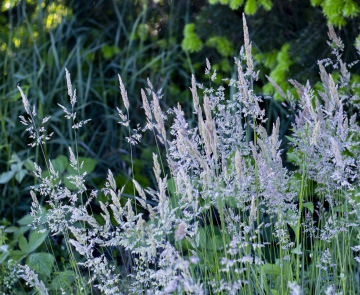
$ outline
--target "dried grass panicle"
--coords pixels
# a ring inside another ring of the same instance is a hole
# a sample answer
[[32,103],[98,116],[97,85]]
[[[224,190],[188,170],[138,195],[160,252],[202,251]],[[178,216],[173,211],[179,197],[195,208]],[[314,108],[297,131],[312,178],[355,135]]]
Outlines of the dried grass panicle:
[[157,125],[155,126],[160,136],[159,138],[164,145],[166,142],[166,130],[165,130],[163,114],[161,110],[161,109],[158,96],[157,95],[154,91],[152,94],[153,94],[154,112],[154,116],[157,123]]
[[273,86],[284,99],[287,99],[286,94],[284,92],[276,82],[272,79],[266,75],[265,75],[266,77]]
[[196,82],[195,77],[196,76],[192,75],[191,80],[191,84],[192,86],[190,88],[192,95],[193,99],[194,109],[196,113],[198,112],[199,102],[199,98],[198,96]]
[[244,42],[246,54],[247,72],[247,74],[251,76],[253,73],[253,61],[251,51],[251,43],[249,39],[249,34],[245,16],[244,12],[243,14],[243,24],[244,38]]
[[152,118],[152,114],[151,110],[146,93],[145,92],[142,88],[141,90],[141,93],[143,105],[147,119],[147,124],[149,129],[151,130],[153,129]]
[[337,48],[338,46],[339,48],[343,46],[341,39],[338,37],[334,29],[333,25],[329,22],[328,26],[329,30],[328,35],[329,39],[336,44]]
[[127,92],[124,85],[120,75],[118,73],[118,76],[120,87],[121,94],[125,108],[126,108],[128,112],[129,110],[129,101],[128,97]]
[[[29,116],[31,114],[30,109],[30,104],[26,96],[20,86],[18,85],[17,87],[21,95],[23,104],[26,112]],[[25,121],[27,120],[22,120]]]

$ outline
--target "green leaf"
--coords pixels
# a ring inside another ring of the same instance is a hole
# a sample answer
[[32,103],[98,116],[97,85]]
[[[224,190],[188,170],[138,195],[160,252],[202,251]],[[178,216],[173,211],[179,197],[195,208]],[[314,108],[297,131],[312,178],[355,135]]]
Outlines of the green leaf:
[[29,253],[33,251],[39,247],[43,242],[47,236],[49,232],[50,231],[43,232],[45,233],[40,233],[36,230],[35,230],[31,232],[30,235],[28,246],[27,253]]
[[257,9],[257,5],[256,0],[247,0],[245,7],[245,14],[250,15],[252,15],[256,13]]
[[232,10],[236,10],[242,5],[243,5],[244,0],[230,0],[230,7]]
[[23,169],[22,169],[15,174],[15,179],[20,183],[21,183],[23,179],[26,175],[27,174],[27,170]]
[[13,240],[16,240],[17,239],[22,235],[29,230],[30,230],[30,227],[26,226],[21,226],[18,230],[14,231],[13,238]]
[[281,270],[280,267],[274,264],[266,264],[262,266],[262,268],[265,274],[270,275],[275,275],[277,276],[281,274]]
[[52,282],[51,289],[54,290],[60,291],[60,287],[64,289],[64,291],[69,291],[70,287],[71,289],[71,285],[75,280],[75,276],[74,272],[70,271],[65,271],[57,274],[55,278],[54,278]]
[[51,161],[52,164],[55,170],[56,171],[60,173],[58,174],[62,174],[68,166],[68,160],[66,156],[62,155],[60,155],[55,159]]
[[272,294],[274,295],[278,295],[278,291],[277,291],[273,289],[271,289]]
[[29,159],[27,159],[25,163],[26,170],[27,169],[30,171],[34,171],[36,170],[35,167],[34,163]]
[[191,23],[185,26],[184,31],[184,38],[181,45],[182,45],[182,49],[185,51],[189,51],[191,53],[200,51],[203,47],[203,43],[196,33],[195,30],[195,24]]
[[15,261],[19,261],[26,256],[26,252],[25,252],[18,250],[14,250],[12,251],[11,251],[9,255],[11,259],[13,259]]
[[0,256],[0,263],[4,263],[2,262],[5,261],[9,255],[9,252],[8,251],[4,251]]
[[[88,175],[89,174],[94,170],[97,163],[97,161],[90,158],[78,157],[79,167],[83,161],[83,166],[80,170],[80,174],[83,174],[85,171]],[[69,179],[66,177],[71,176],[76,176],[78,175],[78,171],[77,171],[72,167],[69,164],[66,169],[67,173],[68,172],[65,176],[63,180],[66,187],[71,190],[75,190],[79,189],[73,184],[69,182],[71,181],[75,181],[73,179]]]
[[[91,173],[94,169],[97,163],[97,161],[91,158],[79,157],[78,159],[79,167],[83,161],[83,166],[80,170],[80,174],[87,172],[87,174]],[[78,174],[78,172],[69,164],[68,163],[66,170],[71,174],[79,175]]]
[[29,255],[26,260],[26,264],[38,274],[43,275],[50,277],[50,276],[55,259],[53,255],[48,253],[34,253],[30,255]]
[[19,247],[21,251],[28,253],[27,248],[28,250],[28,245],[27,240],[23,235],[19,240]]
[[259,0],[260,3],[263,8],[268,11],[271,10],[273,4],[271,0]]
[[306,202],[308,203],[303,203],[303,207],[307,208],[311,213],[314,213],[314,204],[311,202]]
[[18,224],[21,225],[28,225],[32,223],[33,221],[33,217],[29,214],[27,215],[26,215],[17,221]]
[[293,254],[301,254],[302,253],[301,250],[301,242],[298,246],[291,251]]
[[19,230],[19,228],[15,226],[10,226],[12,227],[8,227],[3,231],[7,233],[12,233],[18,230]]
[[232,43],[226,38],[224,37],[218,36],[214,36],[216,37],[212,37],[207,40],[206,44],[211,47],[215,47],[218,52],[222,55],[226,57],[232,55],[234,51]]
[[12,171],[3,172],[5,173],[0,174],[0,184],[4,184],[8,182],[12,179],[16,172],[17,171],[10,170]]

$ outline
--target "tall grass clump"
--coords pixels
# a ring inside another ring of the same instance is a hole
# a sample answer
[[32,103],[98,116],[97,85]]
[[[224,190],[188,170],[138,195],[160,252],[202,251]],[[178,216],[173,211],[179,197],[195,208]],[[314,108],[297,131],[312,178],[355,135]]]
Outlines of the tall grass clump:
[[[142,132],[149,131],[155,135],[158,153],[153,154],[155,187],[143,188],[132,174],[135,189],[134,196],[123,196],[123,184],[116,181],[113,171],[109,170],[104,187],[100,190],[87,190],[76,139],[68,149],[69,162],[75,173],[69,180],[77,189],[70,190],[62,183],[49,155],[44,154],[48,175],[43,176],[41,167],[34,162],[35,174],[40,184],[31,188],[33,227],[42,233],[48,233],[52,237],[62,236],[74,278],[72,284],[61,284],[61,294],[227,294],[356,294],[360,292],[359,267],[360,236],[359,232],[360,218],[358,173],[360,156],[359,141],[360,130],[356,120],[360,98],[355,94],[360,85],[350,84],[350,68],[356,63],[346,64],[342,59],[343,43],[329,24],[329,36],[334,58],[318,61],[323,89],[315,91],[308,81],[305,86],[294,80],[289,81],[295,87],[299,97],[295,99],[289,91],[285,93],[270,77],[269,80],[284,99],[284,106],[289,114],[294,116],[288,156],[299,169],[290,172],[283,164],[279,138],[280,120],[276,121],[269,136],[263,126],[267,120],[265,112],[260,106],[264,98],[253,93],[253,85],[258,79],[259,74],[254,68],[247,25],[243,17],[244,46],[236,59],[237,79],[223,79],[235,92],[229,99],[225,98],[225,87],[212,88],[212,83],[217,77],[207,59],[205,73],[210,78],[206,84],[197,83],[194,75],[191,79],[191,89],[196,124],[187,120],[180,104],[163,112],[161,106],[162,90],[156,90],[149,79],[145,89],[140,90],[147,123],[141,127],[128,119],[132,111],[124,83],[119,75],[120,90],[124,108],[117,108],[122,124],[126,129],[130,151],[141,140]],[[38,146],[42,152],[52,133],[45,127],[50,117],[38,121],[35,109],[19,86],[26,113],[20,119],[30,133],[31,146]],[[72,87],[70,73],[65,71],[70,104],[60,106],[71,123],[75,139],[89,119],[78,120],[76,91]],[[25,265],[15,265],[21,278],[37,289],[40,294],[50,294],[47,290],[48,282],[40,280],[35,272]],[[60,272],[61,266],[57,259],[53,267]],[[337,70],[339,79],[335,80],[333,75]],[[360,55],[360,42],[356,47]]]

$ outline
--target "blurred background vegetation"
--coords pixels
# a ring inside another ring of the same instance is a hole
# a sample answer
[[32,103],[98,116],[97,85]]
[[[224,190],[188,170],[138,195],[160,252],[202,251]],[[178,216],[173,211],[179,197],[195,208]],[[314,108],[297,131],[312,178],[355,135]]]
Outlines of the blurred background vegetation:
[[[164,110],[180,101],[191,125],[192,119],[192,100],[189,89],[191,73],[195,74],[199,83],[208,83],[204,73],[205,57],[209,59],[219,75],[213,86],[224,84],[221,78],[236,77],[233,58],[238,55],[243,43],[242,12],[246,14],[257,70],[261,70],[260,79],[254,87],[257,94],[272,97],[264,103],[267,114],[269,131],[272,123],[280,115],[282,122],[281,136],[288,133],[292,117],[288,117],[272,87],[265,78],[267,74],[284,89],[292,91],[287,80],[291,78],[304,84],[308,78],[313,86],[319,81],[316,61],[330,56],[330,49],[326,42],[328,21],[332,22],[345,44],[345,60],[350,62],[358,58],[353,46],[356,38],[360,38],[360,6],[357,0],[157,0],[150,1],[112,0],[77,1],[67,0],[48,1],[36,0],[2,0],[0,6],[0,67],[2,71],[0,87],[0,119],[1,125],[0,148],[0,213],[2,224],[9,225],[14,224],[29,212],[31,199],[29,195],[30,186],[37,184],[32,174],[33,162],[44,165],[44,161],[39,149],[29,149],[27,135],[17,116],[24,114],[21,98],[16,87],[19,83],[32,104],[36,105],[40,118],[51,116],[47,131],[55,133],[45,150],[65,181],[68,174],[67,150],[69,145],[74,145],[74,138],[70,123],[63,120],[64,114],[57,104],[69,106],[64,68],[68,68],[78,95],[77,114],[80,120],[91,118],[91,122],[81,129],[79,135],[79,155],[86,160],[84,170],[92,173],[88,177],[88,188],[101,188],[108,168],[114,172],[119,183],[126,183],[125,194],[134,194],[129,171],[131,167],[129,145],[125,138],[127,131],[118,124],[119,118],[115,106],[122,106],[117,74],[121,75],[130,99],[130,117],[132,126],[146,123],[141,104],[140,89],[146,87],[148,76],[156,89],[163,89],[164,96],[161,102]],[[151,136],[144,135],[143,143],[133,148],[135,178],[145,187],[153,185],[151,154],[156,147]],[[353,79],[360,82],[360,75],[354,75]]]

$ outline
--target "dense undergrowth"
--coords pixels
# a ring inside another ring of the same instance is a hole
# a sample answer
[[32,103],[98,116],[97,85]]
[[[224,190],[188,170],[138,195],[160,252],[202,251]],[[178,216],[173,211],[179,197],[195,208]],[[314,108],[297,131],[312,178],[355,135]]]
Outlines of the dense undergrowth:
[[[350,68],[357,62],[348,65],[342,60],[343,44],[330,24],[328,37],[333,57],[318,62],[322,88],[316,92],[308,81],[305,86],[294,80],[290,81],[298,93],[296,99],[289,90],[286,94],[273,80],[268,78],[285,102],[287,114],[295,117],[287,156],[298,169],[290,172],[283,164],[279,138],[280,120],[276,121],[269,136],[264,126],[267,120],[261,105],[266,98],[256,95],[253,90],[259,74],[254,68],[248,29],[243,17],[244,45],[236,60],[237,78],[224,79],[223,84],[233,90],[230,99],[225,99],[225,86],[214,87],[213,81],[218,78],[207,59],[205,73],[210,80],[202,85],[192,76],[190,89],[193,99],[193,114],[185,114],[180,104],[164,112],[161,107],[162,91],[154,88],[151,82],[140,92],[147,123],[144,127],[129,119],[130,113],[140,111],[131,107],[125,85],[118,75],[123,106],[110,111],[118,113],[128,141],[130,155],[145,131],[153,134],[157,153],[153,154],[153,171],[156,187],[141,187],[130,164],[129,175],[134,184],[134,197],[123,193],[124,184],[114,177],[115,171],[108,170],[105,185],[97,190],[87,188],[85,179],[91,163],[79,155],[79,135],[92,121],[78,113],[77,95],[66,69],[66,78],[70,102],[58,104],[73,130],[74,144],[68,147],[68,155],[46,154],[46,142],[55,136],[49,126],[50,117],[39,118],[36,107],[31,106],[22,88],[18,86],[26,112],[20,119],[30,136],[30,147],[37,147],[44,158],[44,167],[33,164],[34,173],[38,180],[30,192],[32,200],[31,215],[19,220],[19,228],[8,227],[2,229],[1,255],[4,292],[30,292],[18,277],[41,294],[353,294],[359,293],[360,212],[358,171],[360,161],[357,89],[360,85],[351,82]],[[52,246],[54,242],[67,253],[67,257],[58,257],[60,251]],[[196,116],[197,123],[190,122],[185,118]],[[46,251],[36,252],[40,245],[45,245]],[[166,130],[167,122],[171,122],[170,130]],[[336,71],[339,78],[335,81],[333,77]],[[360,41],[356,48],[360,55]],[[64,177],[64,170],[71,172]]]

